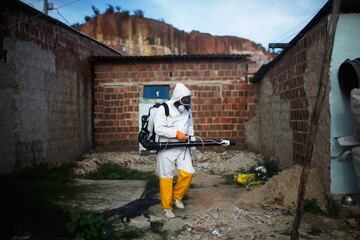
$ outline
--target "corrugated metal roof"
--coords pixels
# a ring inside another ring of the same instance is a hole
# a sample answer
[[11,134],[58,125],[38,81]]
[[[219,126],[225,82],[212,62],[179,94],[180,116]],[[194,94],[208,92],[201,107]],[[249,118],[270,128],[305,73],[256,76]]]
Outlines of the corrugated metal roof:
[[250,59],[251,55],[247,54],[194,54],[192,55],[165,55],[143,56],[98,56],[91,58],[96,62],[121,62],[142,61],[170,61],[193,60],[236,60],[251,61]]

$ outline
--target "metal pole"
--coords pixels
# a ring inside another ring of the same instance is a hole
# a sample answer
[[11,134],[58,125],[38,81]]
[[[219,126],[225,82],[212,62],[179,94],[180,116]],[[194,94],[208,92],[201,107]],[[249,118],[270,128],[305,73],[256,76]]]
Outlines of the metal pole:
[[217,146],[222,146],[235,145],[234,141],[219,139],[215,139],[213,140],[194,141],[186,142],[140,142],[145,149],[150,150],[160,150],[173,148],[182,147],[187,147],[185,148],[194,147]]
[[48,0],[44,0],[43,9],[44,12],[47,16],[48,14]]

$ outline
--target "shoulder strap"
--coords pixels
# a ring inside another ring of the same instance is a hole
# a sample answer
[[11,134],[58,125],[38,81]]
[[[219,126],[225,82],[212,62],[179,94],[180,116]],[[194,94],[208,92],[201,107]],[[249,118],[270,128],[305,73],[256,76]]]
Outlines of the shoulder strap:
[[164,106],[166,118],[167,117],[169,116],[169,108],[168,106],[165,102],[161,104]]

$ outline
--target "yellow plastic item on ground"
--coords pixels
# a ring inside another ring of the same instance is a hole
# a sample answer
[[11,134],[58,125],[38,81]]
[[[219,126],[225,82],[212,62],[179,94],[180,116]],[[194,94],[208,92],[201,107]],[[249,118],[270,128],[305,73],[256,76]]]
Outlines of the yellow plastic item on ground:
[[242,185],[246,185],[252,182],[255,182],[256,180],[256,174],[254,173],[247,174],[243,174],[239,173],[241,174],[237,174],[237,178],[236,179],[238,184]]

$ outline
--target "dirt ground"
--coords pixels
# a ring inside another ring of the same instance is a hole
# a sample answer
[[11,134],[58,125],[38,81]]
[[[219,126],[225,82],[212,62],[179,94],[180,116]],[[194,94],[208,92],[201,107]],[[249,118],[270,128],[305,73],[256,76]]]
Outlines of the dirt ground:
[[[297,187],[302,167],[297,166],[283,171],[270,179],[263,185],[248,188],[226,182],[223,176],[230,176],[261,164],[264,158],[261,154],[240,151],[210,152],[195,151],[192,156],[196,171],[190,191],[184,201],[186,208],[182,210],[175,209],[176,219],[164,219],[160,204],[149,208],[150,219],[143,216],[132,219],[126,224],[119,223],[119,228],[126,228],[131,226],[144,229],[145,233],[142,239],[288,239],[293,219],[297,196]],[[360,239],[359,219],[355,218],[342,219],[329,217],[325,214],[316,214],[306,213],[304,217],[299,231],[301,239]],[[155,155],[142,156],[135,152],[104,152],[84,155],[82,160],[75,170],[77,174],[83,174],[87,172],[96,170],[101,164],[110,162],[143,171],[155,171]],[[312,169],[308,180],[306,199],[316,199],[320,208],[326,210],[326,202],[316,169]],[[160,226],[157,232],[149,230],[155,225]]]

